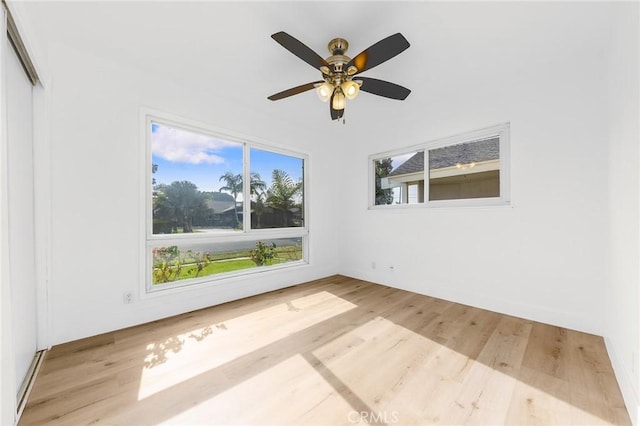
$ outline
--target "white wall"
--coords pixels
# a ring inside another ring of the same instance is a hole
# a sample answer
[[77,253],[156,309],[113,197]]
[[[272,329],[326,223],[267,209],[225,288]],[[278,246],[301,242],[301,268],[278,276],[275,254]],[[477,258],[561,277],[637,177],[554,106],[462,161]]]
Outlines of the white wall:
[[639,263],[640,251],[639,219],[640,169],[639,95],[638,76],[640,72],[638,34],[639,12],[638,2],[629,6],[630,10],[618,16],[614,28],[607,79],[607,106],[609,159],[608,163],[609,175],[609,271],[603,293],[605,304],[605,326],[604,333],[606,344],[632,420],[637,425],[640,421],[640,361],[638,357],[640,350],[640,300],[638,290],[640,279]]
[[[603,332],[602,288],[607,277],[607,192],[605,96],[605,45],[600,36],[604,17],[613,5],[578,5],[530,4],[467,5],[464,14],[439,4],[424,15],[434,33],[412,37],[410,28],[404,35],[414,43],[429,46],[428,66],[420,74],[433,82],[426,93],[414,93],[401,105],[365,94],[347,109],[347,126],[334,126],[321,135],[233,101],[233,111],[224,107],[226,99],[190,88],[193,82],[163,81],[126,65],[112,63],[85,51],[54,45],[49,51],[49,67],[53,76],[51,115],[52,173],[52,344],[215,303],[255,291],[298,282],[335,271],[499,311],[599,334]],[[313,266],[305,269],[242,279],[252,290],[241,290],[241,282],[196,290],[177,296],[122,305],[122,292],[139,289],[139,189],[140,170],[138,109],[141,104],[238,132],[312,152],[312,239]],[[512,208],[414,210],[387,212],[367,210],[367,155],[507,121],[511,122]],[[118,254],[118,274],[95,274],[95,262]],[[366,114],[378,114],[378,107],[388,119],[371,121]],[[101,233],[87,237],[87,230],[99,227]],[[392,274],[384,269],[391,263],[396,268]],[[370,268],[372,260],[380,266],[375,271]],[[569,19],[575,31],[566,31]],[[367,108],[358,108],[357,102],[366,102]],[[333,238],[340,236],[338,251]],[[593,28],[592,33],[575,28]],[[457,20],[448,19],[456,11]]]
[[[430,23],[439,27],[429,57],[423,59],[424,77],[433,81],[429,93],[414,93],[372,132],[353,131],[347,155],[352,178],[345,201],[343,232],[349,234],[340,271],[344,274],[513,315],[598,334],[603,333],[602,289],[606,282],[607,234],[607,134],[604,77],[605,47],[595,34],[581,33],[578,38],[567,29],[607,23],[608,5],[536,3],[467,6],[455,23],[436,15]],[[417,209],[385,211],[367,209],[367,155],[481,128],[503,122],[511,122],[511,207]],[[486,30],[491,36],[477,37]]]
[[52,196],[51,332],[50,343],[56,344],[207,306],[332,274],[337,254],[330,249],[331,231],[313,233],[310,239],[312,265],[251,275],[244,278],[220,282],[214,286],[193,288],[180,294],[141,299],[130,305],[123,304],[123,292],[139,293],[142,260],[139,256],[141,244],[140,179],[145,179],[141,155],[140,106],[146,106],[237,133],[253,136],[296,150],[311,153],[310,174],[310,227],[330,231],[334,213],[326,207],[328,194],[314,190],[314,182],[326,181],[328,152],[315,149],[318,145],[313,133],[239,106],[228,108],[224,98],[219,95],[189,88],[190,82],[162,81],[128,66],[113,63],[87,52],[54,45],[50,49],[50,64],[53,81],[51,106]]

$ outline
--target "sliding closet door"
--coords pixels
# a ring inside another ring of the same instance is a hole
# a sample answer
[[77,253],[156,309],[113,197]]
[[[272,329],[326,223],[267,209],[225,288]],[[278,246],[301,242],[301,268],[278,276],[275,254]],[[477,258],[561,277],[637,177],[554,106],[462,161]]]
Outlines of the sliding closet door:
[[24,390],[23,380],[30,375],[30,370],[37,348],[36,284],[34,224],[34,178],[33,145],[33,98],[32,85],[11,43],[7,41],[6,54],[7,137],[7,151],[9,268],[11,293],[12,321],[16,376],[16,395],[20,398]]

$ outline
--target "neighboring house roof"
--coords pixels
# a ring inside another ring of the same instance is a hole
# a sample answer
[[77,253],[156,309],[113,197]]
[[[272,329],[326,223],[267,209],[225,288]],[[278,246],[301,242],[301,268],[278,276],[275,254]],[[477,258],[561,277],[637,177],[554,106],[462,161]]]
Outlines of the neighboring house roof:
[[479,162],[499,159],[499,138],[493,138],[476,142],[459,144],[430,150],[429,157],[429,165],[431,170],[454,166],[457,164],[467,164],[473,162]]
[[232,205],[227,208],[221,212],[218,212],[224,215],[227,214],[235,214],[234,211],[234,210],[238,212],[238,213],[242,213],[243,209],[243,204],[242,202],[238,202],[235,207]]
[[233,200],[229,201],[222,201],[206,200],[206,204],[208,208],[212,209],[215,213],[219,213],[228,210],[233,210],[234,205],[235,203]]
[[[454,166],[457,164],[467,164],[473,162],[479,162],[499,159],[499,138],[493,138],[476,142],[460,144],[433,149],[429,151],[429,162],[431,170]],[[415,154],[395,169],[390,172],[388,176],[390,177],[416,173],[424,171],[424,154],[422,151]]]

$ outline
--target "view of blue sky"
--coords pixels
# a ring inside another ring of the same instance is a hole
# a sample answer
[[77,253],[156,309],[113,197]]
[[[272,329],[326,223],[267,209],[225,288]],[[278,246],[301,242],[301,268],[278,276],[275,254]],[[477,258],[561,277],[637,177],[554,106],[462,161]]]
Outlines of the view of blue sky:
[[[218,179],[227,172],[235,174],[242,174],[243,166],[243,144],[219,139],[209,135],[201,134],[157,123],[151,123],[151,140],[152,164],[158,165],[157,172],[153,176],[158,184],[169,184],[174,181],[186,180],[196,184],[200,191],[218,191],[225,183]],[[251,162],[251,173],[259,173],[262,180],[266,182],[268,187],[271,183],[271,176],[274,169],[285,170],[294,181],[302,179],[302,159],[271,152],[251,148],[250,154]]]

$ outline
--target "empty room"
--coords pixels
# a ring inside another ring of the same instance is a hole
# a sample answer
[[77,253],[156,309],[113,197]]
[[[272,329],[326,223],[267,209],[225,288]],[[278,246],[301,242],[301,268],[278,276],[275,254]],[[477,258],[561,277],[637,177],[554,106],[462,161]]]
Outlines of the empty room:
[[505,2],[349,1],[345,2],[103,1],[3,1],[0,52],[0,425],[325,425],[530,424],[555,425],[640,424],[640,215],[639,2]]

